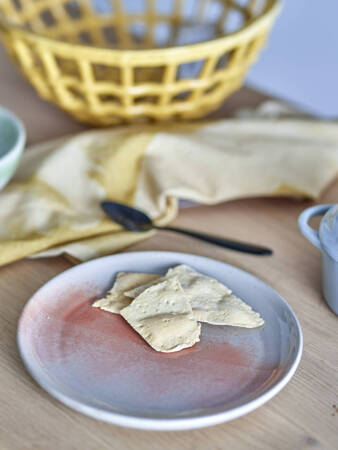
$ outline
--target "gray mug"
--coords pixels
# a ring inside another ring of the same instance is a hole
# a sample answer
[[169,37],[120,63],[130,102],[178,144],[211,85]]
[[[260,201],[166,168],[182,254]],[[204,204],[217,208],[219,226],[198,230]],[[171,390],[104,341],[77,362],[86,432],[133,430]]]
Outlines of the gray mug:
[[[338,204],[335,205],[330,204],[326,205],[320,205],[308,208],[299,217],[298,223],[301,232],[309,241],[321,251],[322,257],[322,285],[323,293],[327,303],[336,314],[338,314]],[[319,233],[308,225],[309,218],[319,215],[324,215],[319,227]]]

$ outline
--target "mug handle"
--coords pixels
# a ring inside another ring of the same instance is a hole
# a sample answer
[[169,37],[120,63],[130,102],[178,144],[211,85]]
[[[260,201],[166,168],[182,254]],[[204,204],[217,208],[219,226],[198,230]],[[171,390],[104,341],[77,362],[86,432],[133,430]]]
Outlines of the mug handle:
[[321,245],[318,231],[316,231],[311,227],[308,224],[309,219],[315,216],[323,215],[334,205],[330,204],[321,205],[310,207],[303,211],[299,217],[298,221],[298,225],[301,232],[311,243],[319,249],[321,249]]

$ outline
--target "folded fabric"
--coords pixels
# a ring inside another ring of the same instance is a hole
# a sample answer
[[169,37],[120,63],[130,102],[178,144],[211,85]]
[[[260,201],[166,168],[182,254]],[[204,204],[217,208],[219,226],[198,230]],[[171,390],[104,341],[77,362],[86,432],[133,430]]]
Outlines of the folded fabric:
[[50,256],[66,252],[82,260],[115,252],[152,234],[127,232],[104,216],[99,203],[106,198],[128,204],[146,211],[157,224],[166,224],[176,216],[178,198],[209,204],[240,198],[263,196],[288,196],[316,198],[338,173],[338,130],[337,125],[309,120],[274,120],[250,119],[224,120],[213,123],[139,127],[87,132],[74,137],[53,142],[26,150],[15,178],[0,194],[0,265],[31,255]]

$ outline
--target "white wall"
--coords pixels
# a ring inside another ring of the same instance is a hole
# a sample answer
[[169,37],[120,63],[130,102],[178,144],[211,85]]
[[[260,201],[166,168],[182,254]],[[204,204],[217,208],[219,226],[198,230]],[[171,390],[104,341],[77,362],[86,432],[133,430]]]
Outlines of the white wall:
[[247,83],[264,91],[278,96],[300,105],[308,111],[323,117],[338,117],[338,0],[283,0],[284,7],[271,34],[266,50],[262,52],[258,61],[251,71],[247,79]]

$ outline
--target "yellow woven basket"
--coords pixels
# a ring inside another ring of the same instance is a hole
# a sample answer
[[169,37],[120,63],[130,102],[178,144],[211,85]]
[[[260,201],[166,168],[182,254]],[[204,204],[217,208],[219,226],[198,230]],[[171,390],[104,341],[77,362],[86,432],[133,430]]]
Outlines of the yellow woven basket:
[[25,0],[0,0],[0,30],[5,46],[40,95],[58,105],[79,120],[96,125],[109,125],[122,122],[200,117],[219,106],[226,97],[240,86],[249,67],[256,58],[279,10],[278,0]]

